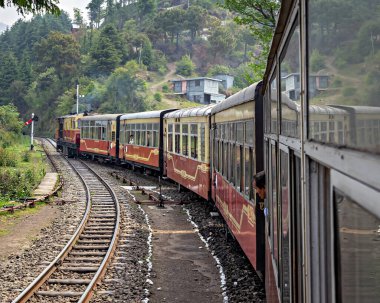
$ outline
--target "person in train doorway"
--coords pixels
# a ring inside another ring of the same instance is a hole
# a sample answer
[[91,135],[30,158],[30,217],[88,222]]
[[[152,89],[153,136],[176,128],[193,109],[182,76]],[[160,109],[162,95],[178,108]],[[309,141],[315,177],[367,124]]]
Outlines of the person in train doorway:
[[264,210],[264,215],[267,215],[267,211],[265,207],[264,209],[264,203],[266,196],[265,177],[265,172],[263,171],[260,172],[254,175],[253,180],[253,187],[255,190],[260,199],[258,202],[260,203],[260,209],[263,210]]

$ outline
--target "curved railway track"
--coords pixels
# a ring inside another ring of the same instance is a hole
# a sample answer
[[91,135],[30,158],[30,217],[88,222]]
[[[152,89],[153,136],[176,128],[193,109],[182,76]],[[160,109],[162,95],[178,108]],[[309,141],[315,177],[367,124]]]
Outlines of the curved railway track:
[[67,301],[69,297],[71,302],[77,298],[79,302],[88,302],[92,296],[96,287],[106,270],[117,244],[120,226],[120,206],[115,194],[109,185],[89,167],[80,160],[67,159],[68,163],[72,166],[81,179],[86,191],[87,206],[83,218],[74,234],[60,253],[44,270],[13,302],[51,301],[52,302]]

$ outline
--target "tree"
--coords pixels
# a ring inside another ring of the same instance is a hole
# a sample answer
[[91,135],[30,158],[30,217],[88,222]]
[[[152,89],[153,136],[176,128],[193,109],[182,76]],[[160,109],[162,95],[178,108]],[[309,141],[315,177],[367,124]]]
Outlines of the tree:
[[177,73],[184,76],[189,76],[193,73],[195,69],[195,65],[192,61],[189,55],[185,55],[187,56],[183,56],[180,61],[177,62],[176,67],[176,73]]
[[136,61],[129,61],[125,66],[114,69],[116,70],[107,78],[105,85],[105,92],[102,99],[106,101],[101,104],[99,111],[102,112],[108,112],[112,113],[117,112],[132,112],[143,111],[146,107],[144,100],[146,89],[145,82],[137,76],[139,70],[139,66]]
[[93,28],[95,24],[96,29],[97,28],[99,28],[101,20],[102,20],[102,5],[104,2],[104,0],[92,0],[87,6],[86,8],[89,10],[88,15],[90,22],[90,27]]
[[139,0],[137,4],[138,6],[138,11],[140,19],[141,20],[147,18],[155,12],[156,8],[156,0]]
[[58,6],[59,0],[21,0],[23,1],[17,0],[0,0],[0,7],[5,8],[5,5],[10,6],[11,6],[11,4],[16,7],[18,13],[22,14],[23,16],[26,14],[31,13],[35,14],[39,13],[43,13],[45,11],[48,13],[59,15],[60,14],[60,10]]
[[101,32],[98,40],[95,44],[90,54],[92,59],[91,70],[92,74],[108,75],[112,71],[121,63],[124,53],[124,48],[121,39],[114,26],[108,24]]
[[209,41],[211,45],[211,49],[214,56],[214,60],[218,55],[222,55],[228,54],[235,48],[236,44],[236,40],[233,34],[229,31],[227,27],[221,26],[217,28],[216,28],[209,38]]
[[190,32],[192,42],[195,39],[196,35],[199,31],[203,29],[206,24],[208,16],[208,14],[206,10],[198,6],[190,6],[190,7],[186,12],[185,17],[186,15],[186,22],[185,26]]
[[275,17],[280,7],[280,1],[276,0],[225,0],[222,6],[239,15],[235,16],[235,21],[239,24],[243,24],[248,26],[261,49],[260,53],[255,54],[255,60],[249,65],[253,68],[256,79],[262,78],[264,72],[270,44],[276,23]]
[[35,51],[39,64],[40,70],[43,71],[50,67],[54,68],[60,80],[63,80],[69,82],[76,77],[80,61],[80,57],[79,46],[72,36],[52,31],[46,39],[41,40],[41,42],[36,44]]
[[174,38],[176,38],[176,47],[178,50],[179,42],[179,37],[182,31],[184,30],[185,26],[184,22],[185,18],[185,10],[176,8],[173,9],[162,11],[158,14],[155,20],[155,25],[163,31],[170,33],[172,43],[174,42]]

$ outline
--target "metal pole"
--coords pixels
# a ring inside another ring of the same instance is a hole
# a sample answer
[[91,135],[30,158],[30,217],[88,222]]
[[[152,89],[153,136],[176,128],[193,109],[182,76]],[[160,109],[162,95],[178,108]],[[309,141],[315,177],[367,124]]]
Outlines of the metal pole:
[[76,89],[77,104],[76,114],[77,113],[78,115],[79,111],[79,84],[77,84]]
[[30,150],[33,150],[34,146],[33,143],[34,127],[34,113],[32,113],[32,117],[31,132],[31,143]]

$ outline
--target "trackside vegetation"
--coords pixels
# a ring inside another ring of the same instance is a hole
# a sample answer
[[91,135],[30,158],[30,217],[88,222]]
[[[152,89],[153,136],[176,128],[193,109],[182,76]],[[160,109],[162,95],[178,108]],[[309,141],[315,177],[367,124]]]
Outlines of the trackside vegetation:
[[45,174],[46,168],[43,157],[43,153],[37,149],[30,151],[30,137],[22,135],[23,123],[19,118],[19,114],[15,106],[11,105],[0,106],[0,208],[9,205],[14,205],[20,200],[31,195],[34,188],[38,185]]

